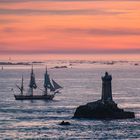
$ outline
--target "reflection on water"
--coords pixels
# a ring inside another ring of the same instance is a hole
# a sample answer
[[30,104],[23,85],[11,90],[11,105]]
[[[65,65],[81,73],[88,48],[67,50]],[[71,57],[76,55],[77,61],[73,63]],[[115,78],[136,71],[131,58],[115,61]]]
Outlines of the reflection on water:
[[[135,67],[129,64],[121,65],[119,64],[114,66],[98,64],[99,65],[91,64],[87,68],[83,63],[82,67],[75,63],[75,67],[64,69],[49,69],[50,75],[58,81],[64,88],[61,93],[56,96],[53,101],[15,101],[11,88],[15,87],[15,84],[21,83],[21,75],[24,75],[25,82],[25,87],[27,87],[29,83],[30,66],[23,66],[21,67],[13,66],[0,72],[0,135],[0,139],[19,139],[34,138],[67,139],[123,139],[135,139],[140,137],[140,79],[139,66]],[[113,76],[113,94],[114,100],[118,103],[120,107],[133,111],[137,114],[135,119],[120,120],[110,121],[88,120],[83,119],[79,120],[75,119],[71,119],[75,110],[77,106],[85,103],[99,99],[101,94],[101,77],[104,73],[104,71],[109,71]],[[45,66],[35,66],[34,70],[36,74],[36,79],[39,87],[43,88],[43,78],[44,70]],[[68,126],[61,126],[57,125],[63,120],[67,120],[70,121],[72,125]],[[40,94],[40,90],[36,90],[34,94]],[[19,92],[18,90],[15,90],[15,94]]]

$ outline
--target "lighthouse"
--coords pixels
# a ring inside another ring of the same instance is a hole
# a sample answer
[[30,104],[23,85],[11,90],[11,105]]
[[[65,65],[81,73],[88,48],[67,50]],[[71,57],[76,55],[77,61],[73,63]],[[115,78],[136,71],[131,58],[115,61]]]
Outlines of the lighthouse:
[[102,95],[101,100],[104,102],[109,101],[113,101],[112,94],[112,86],[111,82],[112,80],[112,76],[108,74],[108,71],[107,73],[106,71],[105,76],[102,77]]
[[102,95],[101,100],[93,101],[95,102],[90,102],[85,105],[78,106],[74,114],[74,118],[81,118],[98,119],[102,119],[100,120],[107,119],[122,119],[135,118],[135,113],[133,112],[125,111],[117,106],[117,104],[113,101],[112,94],[112,87],[111,83],[112,79],[112,76],[107,73],[109,72],[106,72],[104,76],[100,79],[102,79]]

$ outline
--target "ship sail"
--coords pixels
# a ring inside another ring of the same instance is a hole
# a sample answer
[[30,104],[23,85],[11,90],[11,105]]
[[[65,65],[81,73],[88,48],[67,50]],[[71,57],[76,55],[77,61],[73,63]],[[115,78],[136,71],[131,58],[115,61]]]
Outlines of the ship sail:
[[62,87],[52,79],[52,82],[55,90],[61,89]]
[[44,76],[44,82],[45,94],[47,94],[47,89],[50,89],[50,91],[55,91],[55,90],[50,80],[50,78],[48,72],[47,73],[47,69],[46,67],[46,72]]
[[35,90],[37,87],[35,80],[35,75],[33,71],[33,66],[32,69],[31,74],[29,87],[32,89],[34,88]]
[[46,72],[44,76],[44,82],[45,94],[47,94],[47,89],[50,89],[51,92],[55,92],[57,90],[63,88],[61,86],[52,79],[50,79],[50,77],[47,71],[47,67],[46,69]]
[[36,89],[37,87],[35,79],[35,75],[33,71],[33,65],[32,67],[31,74],[30,78],[29,89],[28,93],[31,95],[33,95],[33,89]]
[[54,88],[52,84],[51,83],[50,78],[48,74],[45,74],[44,89],[45,88],[47,88],[51,90],[54,90]]

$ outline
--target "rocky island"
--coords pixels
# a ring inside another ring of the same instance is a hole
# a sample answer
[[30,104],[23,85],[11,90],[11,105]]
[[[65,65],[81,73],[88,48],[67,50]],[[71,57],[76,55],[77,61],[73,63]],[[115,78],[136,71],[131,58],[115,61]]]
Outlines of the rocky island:
[[102,95],[101,100],[100,100],[93,102],[87,103],[86,105],[82,105],[77,108],[74,114],[74,117],[72,118],[81,118],[98,119],[122,119],[135,118],[135,116],[134,112],[129,112],[119,108],[115,102],[113,101],[112,94],[112,86],[111,84],[112,78],[113,77],[106,72],[104,77],[102,77]]

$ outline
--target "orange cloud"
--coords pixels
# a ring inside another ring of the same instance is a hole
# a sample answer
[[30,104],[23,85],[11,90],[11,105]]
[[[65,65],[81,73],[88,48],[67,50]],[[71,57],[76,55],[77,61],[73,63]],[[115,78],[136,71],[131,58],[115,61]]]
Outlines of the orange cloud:
[[39,52],[40,53],[48,52],[53,53],[84,53],[115,52],[137,52],[140,48],[140,42],[139,44],[140,36],[140,20],[139,16],[140,12],[140,1],[95,1],[85,2],[77,1],[75,2],[71,1],[67,2],[61,1],[51,1],[47,2],[43,1],[39,1],[33,2],[34,1],[27,2],[26,0],[22,3],[15,0],[8,4],[3,2],[0,6],[0,36],[1,40],[0,45],[0,52],[3,53],[18,52],[25,53],[29,52],[35,53]]

